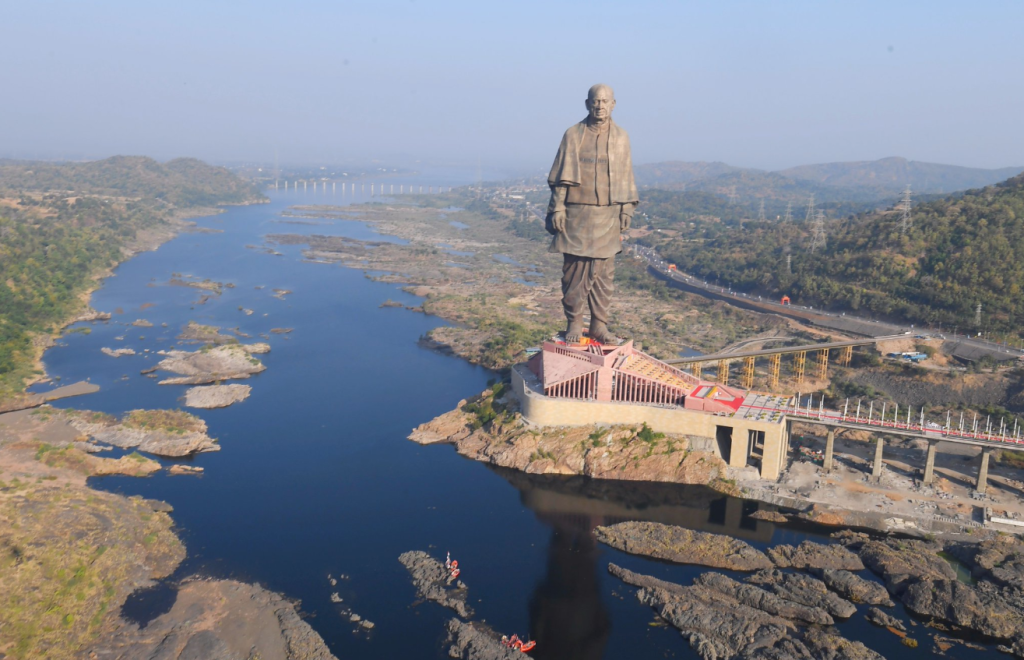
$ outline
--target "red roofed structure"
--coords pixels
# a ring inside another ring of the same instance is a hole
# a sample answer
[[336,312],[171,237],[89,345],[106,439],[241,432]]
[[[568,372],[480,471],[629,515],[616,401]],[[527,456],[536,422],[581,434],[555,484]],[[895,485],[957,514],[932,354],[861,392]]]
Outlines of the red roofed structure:
[[542,350],[528,362],[529,368],[540,381],[545,395],[551,397],[600,401],[679,406],[692,410],[708,412],[734,413],[741,407],[747,393],[739,389],[703,380],[672,367],[634,348],[631,340],[619,346],[604,346],[594,343],[583,346],[572,346],[557,342],[546,342]]

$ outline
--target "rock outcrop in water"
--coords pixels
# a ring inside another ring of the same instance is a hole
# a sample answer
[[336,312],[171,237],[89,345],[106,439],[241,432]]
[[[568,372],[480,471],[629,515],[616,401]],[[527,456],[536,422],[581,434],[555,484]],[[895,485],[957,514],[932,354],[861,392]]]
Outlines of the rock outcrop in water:
[[977,543],[958,542],[949,544],[945,549],[948,553],[971,568],[972,574],[975,578],[986,578],[1002,585],[1024,590],[1024,543],[1019,539],[1012,536],[999,536]]
[[827,587],[843,597],[854,603],[860,603],[871,605],[893,606],[894,604],[884,586],[845,570],[824,569],[810,571],[821,579]]
[[911,583],[900,597],[908,610],[916,614],[930,617],[995,638],[1010,639],[1019,632],[1024,631],[1024,612],[1011,606],[998,592],[977,588],[955,580],[921,580]]
[[764,509],[760,509],[749,516],[753,519],[776,523],[784,523],[788,522],[788,518],[780,512]]
[[724,480],[728,466],[713,452],[714,439],[700,437],[668,435],[641,440],[638,427],[598,427],[594,426],[542,428],[528,426],[518,412],[518,404],[506,385],[498,385],[469,400],[462,400],[455,409],[419,426],[409,435],[409,439],[420,444],[451,443],[461,455],[476,460],[533,474],[579,475],[597,479],[611,479],[623,481],[651,481],[706,485],[729,494],[739,495],[735,484]]
[[294,605],[278,594],[265,590],[257,585],[245,584],[231,580],[189,581],[178,589],[176,599],[170,611],[158,617],[141,629],[131,624],[123,623],[121,629],[101,643],[91,648],[83,657],[114,657],[124,660],[247,660],[253,658],[288,660],[335,660],[323,640],[297,613]]
[[222,344],[238,344],[238,339],[231,335],[221,333],[219,327],[215,326],[200,324],[194,321],[190,321],[177,337],[178,341],[219,345]]
[[776,569],[759,571],[747,579],[749,583],[757,585],[780,597],[806,606],[823,610],[833,617],[848,618],[856,614],[856,605],[831,592],[824,582],[804,574],[796,573],[784,573]]
[[[1006,642],[1009,650],[1015,648],[1024,626],[1024,590],[1011,584],[1001,584],[996,580],[983,579],[972,585],[959,581],[954,569],[939,553],[947,549],[938,542],[890,538],[877,540],[846,533],[840,540],[856,550],[866,565],[885,580],[888,591],[899,598],[911,613]],[[950,543],[948,549],[963,558],[980,576],[991,577],[999,562],[1016,558],[1016,541],[988,540],[970,547],[960,543]]]
[[694,586],[706,587],[732,598],[742,604],[770,614],[782,617],[789,620],[811,624],[832,625],[835,620],[824,609],[818,606],[804,604],[799,601],[778,595],[754,585],[740,583],[722,574],[716,573],[705,573],[694,580]]
[[949,564],[937,554],[943,548],[938,544],[915,540],[886,539],[867,541],[860,546],[859,555],[866,566],[884,579],[890,592],[898,596],[913,582],[924,580],[956,580],[956,573]]
[[902,632],[906,632],[906,627],[900,620],[876,607],[870,607],[865,617],[870,623],[878,626],[893,629]]
[[225,407],[245,400],[251,393],[251,386],[240,384],[231,384],[229,385],[214,385],[193,387],[187,390],[185,396],[185,405],[194,408],[209,409]]
[[134,448],[151,454],[168,457],[180,457],[202,452],[219,451],[219,445],[206,434],[207,426],[203,420],[181,410],[134,410],[129,412],[120,420],[102,413],[66,410],[61,412],[71,426],[89,437],[92,442],[105,444],[127,449]]
[[864,566],[861,560],[857,555],[841,545],[833,544],[827,545],[804,540],[799,546],[781,545],[768,549],[767,553],[776,566],[783,568],[808,569],[834,569],[852,571],[864,570]]
[[653,522],[626,522],[608,526],[601,526],[594,529],[595,536],[599,541],[624,552],[680,563],[700,565],[730,570],[753,571],[772,567],[772,563],[765,554],[742,541],[731,537]]
[[130,348],[126,348],[112,349],[108,347],[101,348],[101,352],[108,356],[117,358],[123,356],[128,356],[135,355],[136,351]]
[[452,619],[445,625],[448,633],[449,657],[464,660],[524,660],[528,657],[521,652],[505,646],[501,643],[499,635],[485,625],[471,622],[463,622],[458,619]]
[[193,352],[183,351],[169,351],[157,366],[161,370],[168,371],[183,375],[160,380],[159,384],[203,384],[226,380],[248,378],[252,375],[261,372],[266,368],[258,358],[253,357],[252,353],[266,353],[270,347],[265,344],[242,345],[238,344],[227,344]]
[[609,572],[629,584],[639,588],[637,596],[640,601],[656,610],[661,617],[678,629],[703,660],[767,660],[882,660],[881,656],[860,643],[843,638],[830,629],[814,625],[803,629],[784,616],[761,609],[761,604],[777,611],[785,611],[776,606],[780,599],[749,585],[742,585],[722,575],[704,574],[693,585],[688,587],[646,576],[609,564]]
[[425,552],[419,551],[411,551],[401,554],[398,560],[410,573],[419,598],[432,601],[451,609],[464,618],[470,618],[473,614],[473,610],[465,603],[469,592],[466,586],[461,580],[456,582],[454,588],[448,584],[448,572],[443,563],[435,559]]

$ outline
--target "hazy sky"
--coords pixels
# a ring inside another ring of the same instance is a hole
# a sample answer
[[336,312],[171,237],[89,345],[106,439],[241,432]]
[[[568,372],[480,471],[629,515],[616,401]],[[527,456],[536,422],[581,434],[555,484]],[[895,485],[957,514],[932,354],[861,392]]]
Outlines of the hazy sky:
[[663,160],[721,160],[735,165],[776,168],[814,162],[875,159],[896,154],[917,160],[985,167],[1024,165],[1024,38],[1024,2],[585,2],[378,0],[371,2],[139,2],[33,2],[4,2],[0,33],[0,156],[81,158],[132,152],[164,159],[185,154],[215,161],[273,160],[276,148],[282,162],[348,162],[365,159],[423,159],[547,170],[564,128],[583,117],[586,88],[599,81],[613,85],[618,102],[614,118],[631,133],[635,163]]

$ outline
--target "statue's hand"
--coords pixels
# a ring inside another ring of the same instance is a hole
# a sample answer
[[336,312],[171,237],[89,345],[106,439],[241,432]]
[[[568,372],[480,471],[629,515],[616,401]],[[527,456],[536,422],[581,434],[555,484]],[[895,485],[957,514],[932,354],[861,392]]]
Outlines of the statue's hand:
[[626,231],[630,228],[631,224],[631,216],[624,213],[620,213],[619,219],[620,223],[620,231]]
[[552,225],[558,233],[564,233],[566,222],[566,211],[557,211],[552,213]]

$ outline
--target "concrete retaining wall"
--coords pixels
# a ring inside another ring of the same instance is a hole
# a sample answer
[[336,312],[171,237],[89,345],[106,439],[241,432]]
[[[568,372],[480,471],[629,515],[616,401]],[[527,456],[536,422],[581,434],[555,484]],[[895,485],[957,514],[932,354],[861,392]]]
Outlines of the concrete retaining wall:
[[721,456],[717,446],[717,427],[721,426],[732,430],[731,450],[728,456],[722,456],[732,467],[746,467],[749,456],[748,438],[751,431],[764,432],[763,458],[760,466],[762,478],[776,480],[781,470],[787,434],[787,424],[761,422],[690,410],[675,406],[660,406],[615,402],[605,402],[549,397],[544,395],[539,381],[523,363],[512,368],[512,387],[520,403],[522,415],[531,423],[541,426],[580,426],[596,424],[619,425],[640,425],[645,423],[656,432],[705,437],[716,453]]

